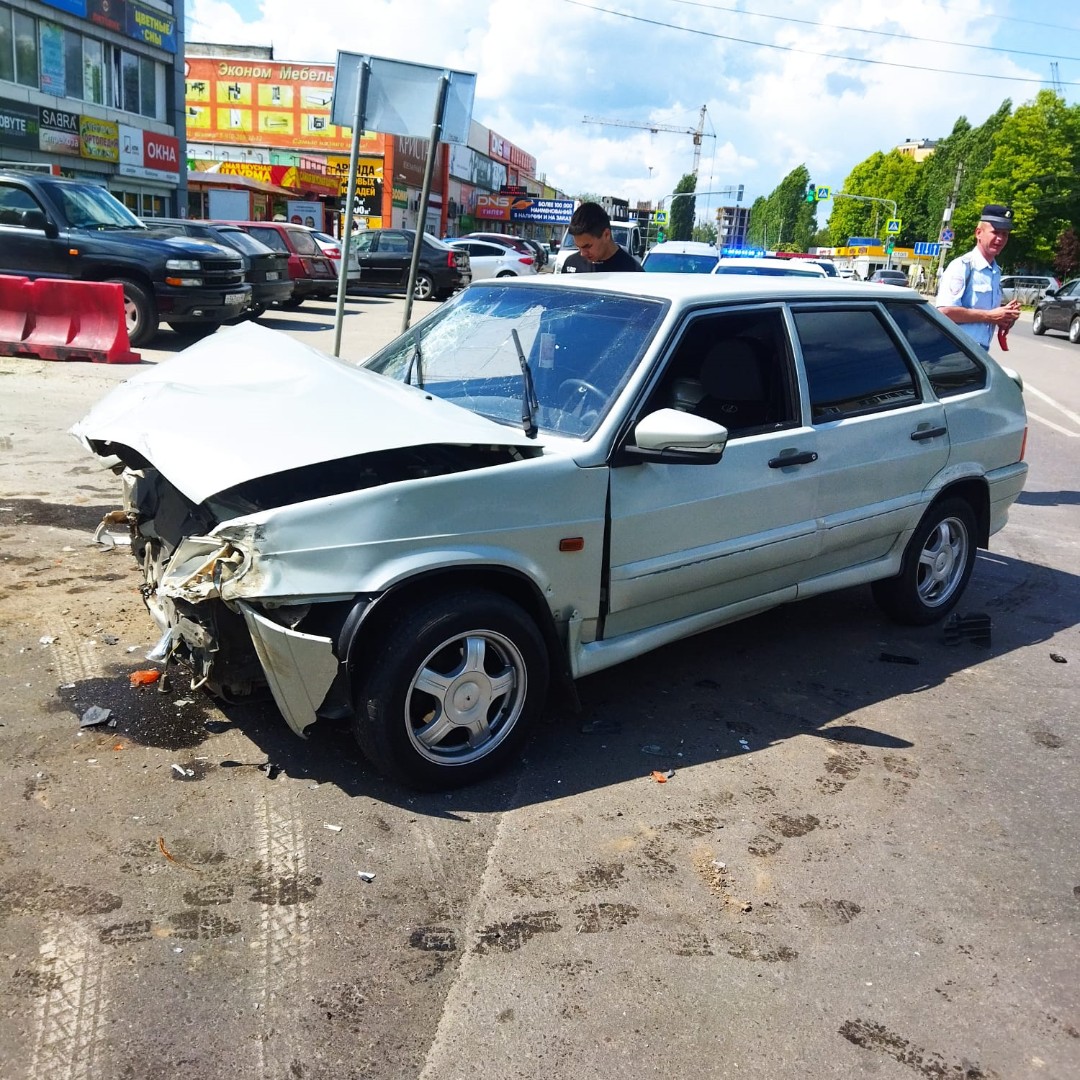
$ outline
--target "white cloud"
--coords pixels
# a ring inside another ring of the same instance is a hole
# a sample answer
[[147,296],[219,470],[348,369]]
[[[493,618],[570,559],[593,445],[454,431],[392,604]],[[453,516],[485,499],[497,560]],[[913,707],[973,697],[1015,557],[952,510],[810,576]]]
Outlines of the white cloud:
[[[1006,99],[1029,101],[1040,86],[868,64],[811,53],[1049,80],[1049,64],[1039,59],[835,29],[843,25],[958,43],[1044,50],[1047,35],[1001,15],[1002,3],[969,0],[963,9],[950,0],[916,0],[885,6],[838,0],[815,7],[774,0],[750,0],[753,11],[814,20],[818,27],[768,19],[669,0],[585,0],[653,23],[622,18],[561,0],[534,0],[526,5],[494,0],[326,0],[304,10],[291,0],[189,0],[188,36],[191,40],[273,45],[277,59],[334,61],[338,48],[477,72],[474,117],[534,156],[550,183],[572,194],[584,191],[652,200],[669,193],[693,162],[692,135],[585,124],[586,115],[694,129],[703,103],[708,109],[700,155],[699,190],[746,185],[745,203],[769,192],[793,168],[805,162],[814,180],[838,188],[852,167],[876,150],[887,150],[910,137],[943,138],[960,114],[979,124]],[[657,26],[655,21],[804,51],[783,51]],[[1080,47],[1079,17],[1059,6],[1054,17],[1075,27]],[[1063,48],[1069,35],[1060,33],[1054,47]]]

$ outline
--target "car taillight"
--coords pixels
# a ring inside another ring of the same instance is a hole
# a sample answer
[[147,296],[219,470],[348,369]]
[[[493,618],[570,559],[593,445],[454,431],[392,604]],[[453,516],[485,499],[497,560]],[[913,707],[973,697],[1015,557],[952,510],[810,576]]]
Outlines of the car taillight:
[[522,256],[517,260],[526,265],[532,265],[534,262],[534,257]]
[[454,270],[459,264],[459,253],[453,251],[448,253],[447,258],[447,267]]

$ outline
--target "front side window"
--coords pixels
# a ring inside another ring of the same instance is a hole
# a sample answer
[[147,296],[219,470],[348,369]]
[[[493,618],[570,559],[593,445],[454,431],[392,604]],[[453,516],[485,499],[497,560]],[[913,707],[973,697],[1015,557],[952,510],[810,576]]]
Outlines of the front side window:
[[918,359],[937,396],[944,397],[983,388],[986,381],[985,367],[968,353],[940,327],[922,305],[890,304],[887,309]]
[[913,375],[893,338],[874,309],[830,310],[802,310],[793,313],[810,391],[812,423],[819,424],[916,403],[920,399]]

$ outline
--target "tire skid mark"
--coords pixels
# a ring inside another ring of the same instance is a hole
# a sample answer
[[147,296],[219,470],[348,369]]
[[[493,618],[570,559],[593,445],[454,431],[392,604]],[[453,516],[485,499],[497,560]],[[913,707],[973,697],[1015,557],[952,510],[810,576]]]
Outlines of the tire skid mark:
[[95,640],[82,638],[82,633],[69,623],[64,623],[58,630],[52,631],[55,639],[51,647],[59,682],[63,684],[105,677],[103,658]]
[[90,1080],[107,1074],[95,1059],[107,1008],[104,956],[95,939],[73,918],[55,917],[46,923],[39,947],[40,968],[48,974],[47,991],[37,999],[28,1075],[31,1080]]
[[298,804],[290,800],[287,789],[279,788],[269,791],[264,788],[262,811],[258,819],[258,847],[265,852],[262,886],[251,899],[261,903],[257,941],[253,945],[260,952],[252,990],[261,1026],[257,1039],[258,1076],[288,1076],[300,1049],[290,1038],[296,1009],[289,1003],[306,999],[312,941],[309,905],[315,893],[298,885],[308,879],[306,846],[302,813]]

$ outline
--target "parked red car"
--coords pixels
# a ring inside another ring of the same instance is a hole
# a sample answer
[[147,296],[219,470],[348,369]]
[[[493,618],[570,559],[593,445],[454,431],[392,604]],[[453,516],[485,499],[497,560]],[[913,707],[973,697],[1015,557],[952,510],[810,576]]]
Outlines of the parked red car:
[[228,223],[239,227],[270,248],[288,254],[288,270],[294,286],[292,297],[281,304],[285,307],[298,307],[307,298],[332,298],[337,296],[338,280],[334,263],[319,247],[310,228],[285,222],[267,221],[234,221]]

